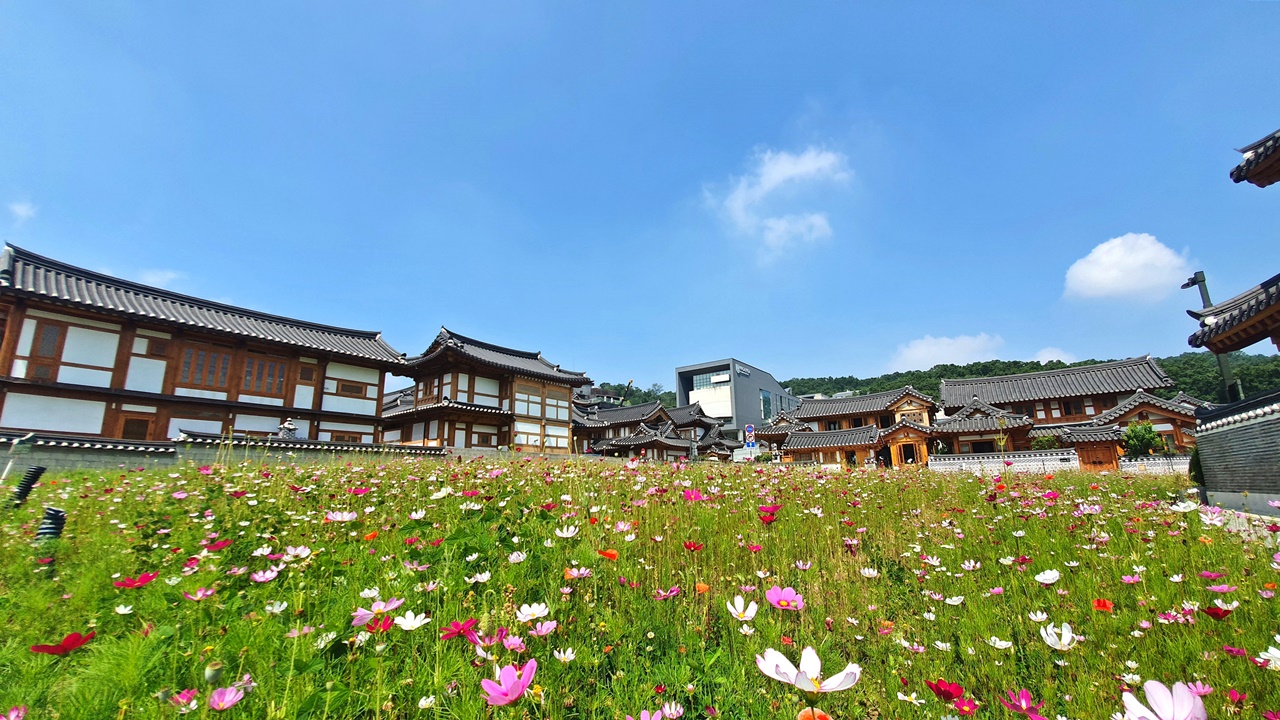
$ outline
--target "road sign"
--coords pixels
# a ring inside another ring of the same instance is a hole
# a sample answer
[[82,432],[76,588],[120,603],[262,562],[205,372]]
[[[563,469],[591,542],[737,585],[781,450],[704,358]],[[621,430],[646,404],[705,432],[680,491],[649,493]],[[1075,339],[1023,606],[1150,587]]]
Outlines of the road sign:
[[749,435],[754,434],[754,429],[755,429],[753,424],[747,424],[744,429],[745,433]]
[[756,447],[756,443],[753,441],[747,441],[745,444],[746,448],[750,449],[754,449]]

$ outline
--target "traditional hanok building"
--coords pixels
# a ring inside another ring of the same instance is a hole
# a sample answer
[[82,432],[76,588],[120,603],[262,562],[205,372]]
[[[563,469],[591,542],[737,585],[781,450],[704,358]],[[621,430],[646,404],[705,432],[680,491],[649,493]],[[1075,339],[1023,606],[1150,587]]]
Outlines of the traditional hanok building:
[[1005,452],[1029,449],[1031,441],[1028,437],[1034,423],[1027,415],[995,407],[975,397],[957,411],[939,420],[932,426],[934,437],[952,453],[960,454]]
[[1280,129],[1239,150],[1243,156],[1240,162],[1230,173],[1231,178],[1235,183],[1248,182],[1258,187],[1264,187],[1280,181]]
[[807,423],[814,431],[830,431],[855,428],[872,425],[885,429],[905,419],[923,426],[931,425],[937,406],[932,398],[917,391],[909,385],[896,390],[840,398],[806,399],[789,415],[797,422]]
[[992,377],[951,380],[944,379],[941,385],[942,403],[949,416],[957,414],[975,399],[1000,410],[1029,417],[1037,425],[1091,422],[1103,413],[1115,407],[1137,391],[1171,387],[1175,384],[1149,355],[1141,357],[1047,371]]
[[384,441],[437,447],[497,449],[503,446],[528,452],[570,453],[572,445],[571,399],[575,388],[592,383],[584,373],[565,370],[545,359],[541,353],[511,349],[469,338],[443,328],[423,354],[406,360],[400,373],[412,377],[411,400],[402,394],[388,400],[389,409],[384,413]]
[[[1201,322],[1202,327],[1188,338],[1192,347],[1206,349],[1216,354],[1238,351],[1268,339],[1280,350],[1280,273],[1239,294],[1230,299],[1201,310],[1187,311],[1190,315]],[[1280,152],[1274,156],[1280,160]]]
[[595,445],[617,438],[626,438],[635,434],[642,425],[661,426],[673,420],[660,401],[656,401],[631,406],[603,407],[596,405],[574,405],[572,420],[575,451],[582,453],[598,452]]
[[884,467],[893,467],[928,463],[932,427],[909,420],[901,420],[886,428],[880,428],[873,424],[837,430],[823,431],[807,430],[790,432],[782,446],[783,462],[814,462],[822,464],[874,464]]
[[798,421],[791,412],[785,411],[778,413],[770,424],[756,429],[755,435],[758,443],[766,449],[781,449],[790,434],[794,432],[813,432],[814,430],[810,425]]
[[725,437],[721,429],[722,421],[705,414],[697,402],[682,407],[666,409],[657,401],[639,405],[600,409],[585,408],[574,414],[575,447],[581,452],[625,457],[641,455],[663,459],[699,455],[714,455],[720,458],[732,454],[732,450],[741,447],[741,443]]
[[177,437],[184,430],[198,433],[268,435],[291,417],[299,439],[368,444],[379,439],[380,408],[379,395],[385,373],[403,370],[403,357],[376,332],[344,329],[276,316],[183,295],[93,272],[7,245],[0,254],[0,394],[0,428],[153,442]]

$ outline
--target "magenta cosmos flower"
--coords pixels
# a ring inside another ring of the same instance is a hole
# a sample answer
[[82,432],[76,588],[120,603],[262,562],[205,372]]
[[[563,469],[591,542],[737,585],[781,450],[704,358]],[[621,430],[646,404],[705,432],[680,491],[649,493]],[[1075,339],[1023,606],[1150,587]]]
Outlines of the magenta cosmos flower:
[[792,587],[782,588],[775,585],[765,592],[766,600],[776,608],[786,610],[801,610],[804,606],[803,596],[799,594]]
[[244,693],[239,687],[228,687],[216,689],[212,693],[208,703],[210,708],[220,712],[229,709],[238,703],[244,697]]
[[1017,691],[1008,691],[1009,702],[1000,697],[1000,702],[1008,709],[1016,713],[1025,715],[1030,720],[1048,720],[1044,716],[1039,714],[1038,710],[1043,706],[1045,702],[1035,703],[1028,689],[1021,689]]
[[1145,697],[1150,708],[1144,705],[1130,692],[1125,692],[1122,697],[1125,707],[1125,720],[1207,720],[1207,712],[1201,698],[1191,690],[1189,686],[1181,682],[1175,683],[1172,690],[1158,681],[1149,681],[1144,684]]
[[519,699],[531,683],[537,668],[536,660],[531,660],[521,668],[513,664],[502,667],[496,674],[497,681],[482,679],[481,684],[486,701],[490,706],[507,705]]

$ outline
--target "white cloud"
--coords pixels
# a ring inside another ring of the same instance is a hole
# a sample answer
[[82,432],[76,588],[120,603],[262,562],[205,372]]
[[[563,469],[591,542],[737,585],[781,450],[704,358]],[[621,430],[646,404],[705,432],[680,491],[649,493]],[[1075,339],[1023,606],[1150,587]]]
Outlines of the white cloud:
[[1153,235],[1142,233],[1129,233],[1100,243],[1089,254],[1072,264],[1066,273],[1065,292],[1067,296],[1086,298],[1107,298],[1134,297],[1155,300],[1166,296],[1177,290],[1191,272],[1185,253],[1181,255],[1158,241]]
[[140,271],[137,276],[139,282],[143,284],[161,288],[167,288],[174,282],[185,277],[185,273],[179,271],[164,269],[150,269]]
[[37,213],[37,208],[34,204],[25,201],[9,203],[8,208],[14,219],[14,225],[20,225],[35,217]]
[[1070,363],[1075,362],[1078,358],[1074,355],[1056,347],[1044,347],[1034,355],[1032,359],[1041,363],[1046,363],[1055,360],[1059,360],[1065,363]]
[[890,361],[890,371],[927,370],[938,364],[963,364],[997,358],[997,351],[1004,343],[1001,337],[981,333],[977,335],[946,337],[935,337],[927,335],[900,346]]
[[705,193],[709,201],[722,212],[735,232],[760,243],[759,259],[766,263],[778,258],[794,246],[831,237],[833,232],[826,212],[792,211],[787,206],[796,202],[796,191],[802,187],[817,182],[840,182],[848,179],[851,173],[842,154],[810,145],[800,154],[765,149],[755,152],[753,169],[746,176],[732,178],[730,191],[721,198],[709,190]]

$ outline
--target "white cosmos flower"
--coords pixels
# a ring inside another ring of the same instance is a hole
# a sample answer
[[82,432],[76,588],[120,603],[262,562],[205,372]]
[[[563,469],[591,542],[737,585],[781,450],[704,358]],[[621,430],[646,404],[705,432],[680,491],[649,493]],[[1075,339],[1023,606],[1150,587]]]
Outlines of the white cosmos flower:
[[1032,621],[1036,623],[1044,622],[1048,619],[1048,615],[1042,611],[1038,610],[1028,613],[1028,618]]
[[1005,650],[1012,647],[1013,643],[1009,641],[1005,641],[995,636],[992,636],[985,641],[991,646],[999,650]]
[[555,534],[559,537],[563,539],[571,538],[577,535],[579,531],[579,527],[575,525],[569,525],[555,529]]
[[916,693],[912,693],[908,695],[898,691],[897,695],[899,700],[908,702],[916,706],[920,706],[925,704],[925,700],[917,698]]
[[1169,577],[1169,581],[1175,583],[1181,583],[1184,579],[1182,574],[1176,574]]
[[412,520],[420,520],[425,517],[426,513],[425,510],[418,509],[410,513],[409,518]]
[[479,558],[479,553],[471,553],[464,558],[467,563],[473,562]]
[[561,662],[566,664],[575,659],[576,655],[572,647],[562,649],[553,650],[553,656]]
[[539,618],[546,617],[549,613],[549,607],[545,604],[539,603],[521,605],[517,612],[516,616],[518,621],[523,623],[530,622]]
[[727,602],[726,606],[730,614],[735,618],[743,622],[750,622],[756,615],[758,608],[757,603],[753,601],[747,604],[742,596],[735,596],[732,603]]
[[[1175,683],[1172,689],[1157,681],[1149,681],[1144,684],[1145,697],[1150,708],[1143,705],[1131,692],[1126,692],[1121,696],[1125,707],[1124,720],[1206,720],[1208,716],[1201,698],[1192,693],[1187,685],[1181,682]],[[1134,678],[1132,685],[1141,679],[1135,675],[1126,675],[1124,679]]]
[[944,602],[949,605],[958,606],[964,602],[964,596],[954,596],[946,598]]
[[363,589],[360,593],[360,597],[366,599],[377,599],[380,594],[379,588],[375,586],[375,587]]
[[428,709],[434,707],[436,703],[436,699],[434,695],[422,697],[418,702],[418,709]]
[[1006,556],[998,559],[998,562],[1003,565],[1010,566],[1013,564],[1014,560],[1013,556]]
[[415,615],[411,610],[402,616],[396,617],[393,622],[404,631],[412,631],[432,621],[425,613]]
[[133,611],[132,606],[126,605],[119,605],[115,607],[115,612],[120,615],[127,615],[132,614]]
[[527,559],[527,554],[519,551],[514,551],[508,555],[508,561],[512,564],[518,564]]
[[466,578],[466,581],[470,584],[486,583],[491,577],[491,572],[485,571]]
[[280,615],[287,607],[287,602],[283,601],[275,601],[267,604],[265,607],[265,611],[270,615]]
[[939,641],[935,641],[933,644],[934,647],[943,652],[949,652],[952,647],[950,643]]
[[874,568],[866,567],[860,569],[860,573],[863,577],[868,578],[876,578],[880,575],[879,571]]
[[742,624],[739,629],[740,634],[746,636],[750,636],[754,634],[754,628],[746,624]]
[[781,653],[771,648],[765,650],[763,654],[756,656],[756,663],[761,672],[774,679],[792,685],[802,692],[835,692],[853,687],[860,679],[861,669],[857,664],[849,663],[841,672],[823,680],[821,676],[821,661],[813,647],[806,647],[802,652],[799,670]]
[[1174,512],[1181,513],[1187,513],[1195,511],[1199,509],[1199,503],[1189,500],[1186,500],[1173,504],[1170,509]]
[[1051,647],[1064,652],[1073,649],[1079,641],[1079,637],[1073,634],[1072,630],[1069,624],[1063,623],[1060,628],[1050,624],[1040,628],[1040,633],[1043,640]]
[[1060,579],[1061,575],[1059,571],[1051,569],[1042,572],[1033,577],[1036,581],[1044,585],[1051,585],[1055,583]]

